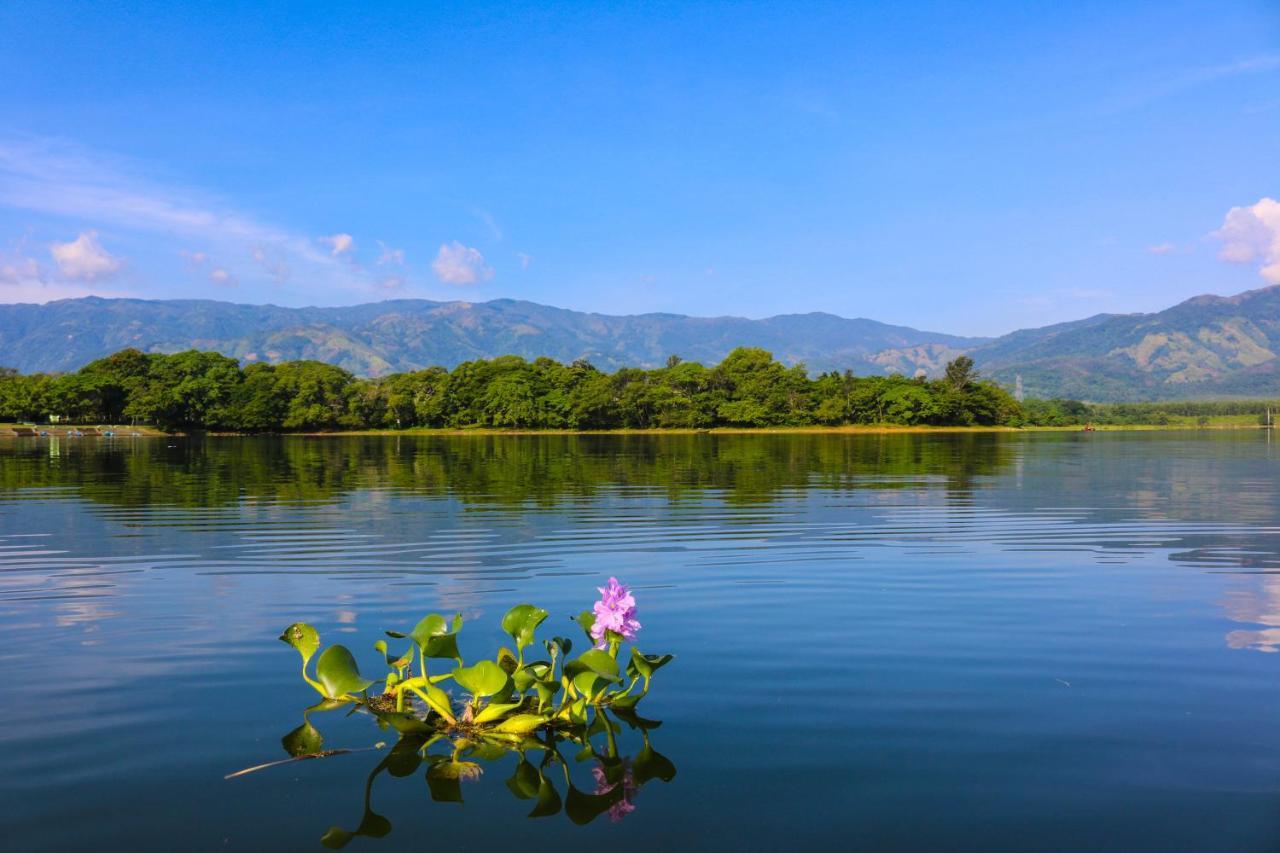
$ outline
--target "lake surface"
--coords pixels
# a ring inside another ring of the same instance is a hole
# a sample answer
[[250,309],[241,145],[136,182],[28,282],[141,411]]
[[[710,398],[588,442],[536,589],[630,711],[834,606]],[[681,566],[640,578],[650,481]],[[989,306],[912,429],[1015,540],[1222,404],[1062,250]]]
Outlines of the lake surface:
[[[422,772],[376,775],[368,796],[385,838],[354,838],[347,849],[568,849],[565,844],[620,849],[1280,849],[1280,637],[1280,452],[1265,431],[1104,434],[604,436],[0,440],[0,811],[7,849],[316,850],[331,825],[354,831],[365,813],[367,779],[387,750],[297,762],[225,781],[225,773],[286,757],[281,742],[316,696],[298,677],[297,654],[275,638],[293,620],[308,621],[375,671],[383,628],[407,629],[429,611],[464,613],[463,654],[491,654],[504,637],[497,623],[508,606],[527,600],[552,612],[540,634],[582,637],[568,618],[589,606],[610,574],[635,587],[644,651],[676,653],[639,709],[663,724],[648,736],[674,770],[627,793],[632,810],[578,826],[561,814],[534,819],[507,787],[516,758],[493,761],[456,803],[434,801]],[[365,716],[330,712],[312,716],[328,747],[365,748],[393,739]],[[567,756],[575,786],[593,791],[592,763]],[[642,739],[623,727],[620,749],[636,751]]]

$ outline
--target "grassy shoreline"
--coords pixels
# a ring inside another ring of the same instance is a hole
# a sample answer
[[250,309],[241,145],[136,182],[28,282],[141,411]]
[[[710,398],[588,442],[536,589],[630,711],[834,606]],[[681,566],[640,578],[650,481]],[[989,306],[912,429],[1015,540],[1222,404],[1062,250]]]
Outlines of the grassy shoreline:
[[[469,428],[427,428],[309,431],[269,433],[210,432],[206,435],[218,437],[245,437],[253,435],[289,435],[313,437],[420,436],[626,435],[793,435],[966,434],[1053,432],[1086,432],[1084,425],[1044,426],[954,426],[863,424],[859,425],[824,426],[677,428],[590,430]],[[1151,424],[1094,424],[1093,432],[1111,432],[1214,430],[1261,430],[1267,428],[1254,422],[1242,423],[1228,416],[1205,424],[1187,423]],[[184,434],[180,432],[166,432],[147,426],[125,427],[98,427],[115,429],[117,437],[170,437]],[[35,427],[52,432],[50,437],[65,437],[67,429],[84,428],[91,425],[80,425],[76,427]],[[22,424],[0,423],[0,437],[11,437],[4,432]]]

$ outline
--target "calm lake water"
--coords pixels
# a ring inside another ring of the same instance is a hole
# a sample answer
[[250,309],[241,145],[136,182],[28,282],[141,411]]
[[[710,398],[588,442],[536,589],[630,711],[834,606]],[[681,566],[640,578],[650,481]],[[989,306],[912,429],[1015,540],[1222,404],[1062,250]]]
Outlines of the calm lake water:
[[[366,824],[385,838],[355,838],[347,849],[566,849],[566,844],[623,849],[1280,849],[1280,677],[1280,468],[1280,451],[1264,431],[1023,435],[506,437],[0,440],[0,811],[7,849],[316,850],[331,825],[355,831],[366,811],[366,783],[386,749],[295,763],[224,781],[227,772],[286,757],[280,741],[316,697],[298,676],[297,655],[275,638],[293,620],[308,620],[374,671],[383,628],[408,629],[427,611],[463,612],[462,652],[477,658],[503,641],[498,621],[509,605],[528,600],[552,612],[541,633],[582,637],[570,620],[612,573],[636,588],[644,651],[676,653],[639,710],[663,723],[648,738],[669,768],[627,795],[633,810],[577,826],[562,813],[536,819],[508,787],[515,757],[489,762],[481,779],[461,785],[463,804],[433,801],[422,767],[396,767],[373,778]],[[395,740],[364,715],[313,714],[327,747],[361,748]],[[592,792],[594,764],[565,753],[575,787]],[[643,740],[624,726],[618,747],[634,756]]]

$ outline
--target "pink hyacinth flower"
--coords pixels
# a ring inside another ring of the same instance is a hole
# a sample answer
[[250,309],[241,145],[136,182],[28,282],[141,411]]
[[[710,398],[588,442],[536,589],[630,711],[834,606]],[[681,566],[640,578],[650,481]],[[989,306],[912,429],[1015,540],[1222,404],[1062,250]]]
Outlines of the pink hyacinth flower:
[[612,631],[627,640],[634,640],[641,625],[635,617],[636,603],[627,586],[618,582],[617,578],[611,577],[607,586],[598,588],[602,598],[594,604],[595,621],[590,632],[597,649],[605,649],[608,644],[607,632]]

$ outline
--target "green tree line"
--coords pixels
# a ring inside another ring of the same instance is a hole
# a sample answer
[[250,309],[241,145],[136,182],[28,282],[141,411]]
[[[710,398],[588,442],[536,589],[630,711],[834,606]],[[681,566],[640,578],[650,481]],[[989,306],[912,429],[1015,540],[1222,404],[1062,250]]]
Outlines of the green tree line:
[[336,366],[314,361],[243,365],[216,352],[145,353],[129,348],[88,364],[76,372],[56,375],[0,372],[0,421],[45,421],[55,418],[73,423],[144,423],[164,429],[272,432],[426,427],[552,429],[764,427],[885,423],[907,425],[1019,425],[1026,422],[1022,407],[1001,387],[978,376],[970,359],[962,356],[948,365],[945,376],[936,380],[830,372],[811,378],[802,365],[787,367],[762,348],[737,348],[714,368],[672,357],[663,368],[624,368],[606,374],[584,360],[566,365],[544,357],[531,361],[515,356],[465,362],[450,370],[440,367],[370,379],[359,378]]
[[1087,404],[1077,400],[1052,399],[1048,400],[1027,400],[1022,403],[1022,416],[1026,425],[1065,426],[1089,424],[1102,425],[1206,425],[1216,418],[1244,419],[1264,423],[1270,411],[1273,419],[1280,411],[1280,402],[1262,399],[1213,401],[1170,401],[1164,402]]

